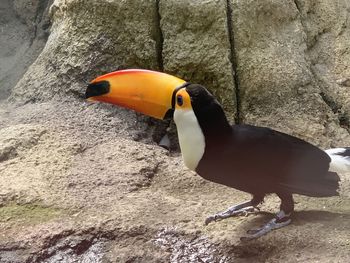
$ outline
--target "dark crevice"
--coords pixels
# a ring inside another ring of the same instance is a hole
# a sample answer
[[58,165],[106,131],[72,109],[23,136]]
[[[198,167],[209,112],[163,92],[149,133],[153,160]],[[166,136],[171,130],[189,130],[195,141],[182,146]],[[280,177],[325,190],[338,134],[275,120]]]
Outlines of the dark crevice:
[[29,45],[32,45],[38,34],[38,29],[40,21],[40,12],[42,8],[43,4],[43,1],[39,1],[39,2],[34,19],[34,24],[33,35],[31,40],[31,44]]
[[[312,37],[314,38],[309,38],[309,35],[308,38],[307,44],[308,50],[312,50],[316,45],[321,37],[325,34],[329,32],[328,31],[327,29],[323,29],[323,30],[319,32],[314,36]],[[305,28],[304,24],[303,27]]]
[[[172,117],[160,121],[158,120],[150,119],[150,123],[155,126],[153,130],[152,140],[162,147],[167,148],[159,144],[162,139],[166,135],[169,137],[170,143],[168,150],[171,151],[178,151],[178,145],[176,128],[173,124]],[[160,0],[156,0],[156,43],[157,59],[158,67],[160,71],[164,72],[163,50],[164,40],[163,32],[162,30],[161,23]]]
[[339,123],[340,126],[345,129],[350,133],[350,116],[342,110],[342,106],[338,105],[336,101],[335,101],[329,96],[323,92],[321,92],[320,95],[323,100],[336,116],[337,116]]
[[242,123],[241,108],[240,93],[239,78],[237,72],[237,59],[234,42],[234,32],[232,26],[233,21],[232,18],[232,7],[230,1],[231,0],[227,0],[227,6],[226,4],[227,10],[226,9],[227,18],[227,22],[228,34],[230,46],[230,57],[232,68],[232,74],[234,82],[235,90],[235,96],[234,100],[236,103],[236,110],[235,123],[238,124]]
[[347,28],[348,21],[350,16],[349,13],[350,15],[350,10],[349,8],[346,19],[345,20],[342,24],[342,26],[338,34],[337,35],[337,36],[341,36],[345,31]]
[[46,30],[49,26],[50,25],[42,25],[42,22],[44,14],[49,5],[52,1],[53,0],[42,0],[44,1],[39,1],[39,2],[35,15],[33,23],[34,25],[33,31],[33,35],[30,41],[30,46],[32,46],[35,40],[38,36],[38,32],[40,31],[40,26],[45,27],[47,27],[42,29]]
[[323,100],[328,106],[332,111],[334,114],[338,114],[338,113],[340,109],[340,108],[332,98],[328,96],[328,95],[323,92],[321,92],[320,95],[321,96]]
[[298,0],[294,0],[294,4],[295,2],[296,7],[298,10],[301,15],[301,13],[300,2],[299,4]]
[[156,37],[157,58],[158,66],[160,71],[164,71],[163,58],[163,44],[164,40],[163,33],[161,27],[161,19],[160,10],[159,3],[160,5],[160,0],[156,0],[156,23],[157,39]]
[[[339,126],[345,129],[350,133],[350,117],[348,113],[344,112],[343,106],[339,104],[336,100],[332,98],[332,96],[324,92],[325,89],[327,92],[327,89],[321,88],[323,84],[318,84],[321,89],[320,95],[322,99],[335,115],[337,118],[339,122]],[[311,64],[310,67],[310,71],[313,77],[316,82],[321,82],[321,81],[317,75],[314,71],[314,70]]]
[[341,112],[338,116],[339,123],[341,127],[345,129],[350,133],[350,117],[347,113]]
[[301,5],[299,1],[300,0],[294,0],[294,2],[299,14],[300,20],[301,26],[302,24],[303,31],[305,34],[306,38],[305,42],[308,50],[312,49],[312,48],[316,42],[316,40],[311,44],[310,45],[309,35],[308,35],[306,30],[307,28],[305,23],[304,20],[302,13]]

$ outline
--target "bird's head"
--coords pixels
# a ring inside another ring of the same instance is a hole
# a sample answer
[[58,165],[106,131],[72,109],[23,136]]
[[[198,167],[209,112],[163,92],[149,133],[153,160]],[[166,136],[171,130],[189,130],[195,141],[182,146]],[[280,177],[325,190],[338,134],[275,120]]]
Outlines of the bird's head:
[[213,130],[213,127],[226,126],[221,130],[226,130],[228,126],[225,114],[221,106],[218,102],[208,90],[199,84],[192,84],[174,76],[164,73],[148,70],[131,69],[117,71],[99,77],[93,80],[88,86],[85,94],[87,99],[91,101],[98,101],[110,103],[125,107],[155,118],[162,119],[172,117],[175,111],[174,119],[177,125],[186,123],[195,117],[201,126],[203,132],[211,133],[212,130],[217,133],[220,129]]

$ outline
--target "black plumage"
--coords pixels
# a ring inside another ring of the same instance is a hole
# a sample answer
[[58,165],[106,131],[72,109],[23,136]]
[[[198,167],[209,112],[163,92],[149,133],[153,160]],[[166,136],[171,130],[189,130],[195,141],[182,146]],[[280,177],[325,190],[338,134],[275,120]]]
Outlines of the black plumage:
[[333,172],[329,172],[330,157],[321,149],[301,139],[267,128],[248,125],[236,125],[230,126],[222,108],[215,98],[204,88],[200,85],[192,84],[186,88],[191,98],[192,107],[205,138],[205,152],[196,169],[197,173],[205,179],[228,186],[262,197],[266,194],[275,193],[281,197],[282,203],[286,199],[290,199],[292,194],[298,194],[317,197],[335,196],[339,187],[339,176]]

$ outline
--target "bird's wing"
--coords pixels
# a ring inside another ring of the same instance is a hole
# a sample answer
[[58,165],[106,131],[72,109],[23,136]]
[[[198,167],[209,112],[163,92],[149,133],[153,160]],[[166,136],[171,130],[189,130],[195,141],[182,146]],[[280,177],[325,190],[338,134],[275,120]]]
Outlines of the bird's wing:
[[338,187],[339,178],[336,174],[328,172],[329,168],[330,158],[324,151],[313,145],[301,139],[268,128],[245,125],[233,126],[234,141],[237,148],[235,156],[238,156],[239,161],[242,165],[240,169],[245,170],[248,177],[252,180],[256,179],[260,182],[265,182],[267,186],[272,186],[285,191],[313,196],[325,196],[334,195]]

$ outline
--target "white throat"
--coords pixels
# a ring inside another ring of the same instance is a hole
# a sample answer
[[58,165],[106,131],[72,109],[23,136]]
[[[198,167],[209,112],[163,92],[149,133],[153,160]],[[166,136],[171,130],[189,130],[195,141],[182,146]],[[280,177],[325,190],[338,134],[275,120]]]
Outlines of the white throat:
[[184,162],[187,167],[195,172],[195,170],[204,153],[205,147],[205,139],[202,131],[193,110],[176,109],[174,113],[174,120],[176,124],[181,151]]

